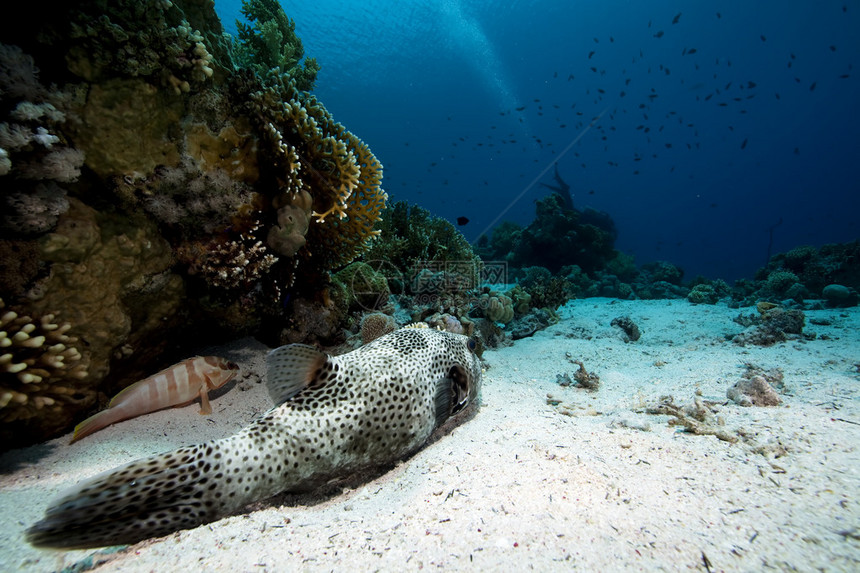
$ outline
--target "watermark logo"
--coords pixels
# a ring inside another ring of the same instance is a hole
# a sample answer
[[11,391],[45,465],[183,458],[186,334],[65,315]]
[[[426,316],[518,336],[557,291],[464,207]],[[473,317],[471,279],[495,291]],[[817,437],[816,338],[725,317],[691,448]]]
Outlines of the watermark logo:
[[405,273],[387,261],[369,260],[352,275],[351,284],[347,285],[351,290],[354,300],[365,310],[370,311],[379,309],[387,304],[389,295],[404,306],[441,304],[447,300],[475,295],[483,284],[503,284],[507,282],[507,263],[503,261],[481,263],[473,260],[459,261],[418,261]]

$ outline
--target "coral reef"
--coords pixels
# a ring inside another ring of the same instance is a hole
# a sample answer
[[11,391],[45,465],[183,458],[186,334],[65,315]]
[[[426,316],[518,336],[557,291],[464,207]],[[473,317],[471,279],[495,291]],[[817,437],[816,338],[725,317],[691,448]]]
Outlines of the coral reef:
[[309,300],[302,298],[296,298],[289,302],[284,323],[279,335],[278,345],[297,343],[313,343],[329,346],[342,342],[342,334],[340,326],[344,321],[345,314],[332,298],[325,298],[321,300]]
[[[81,402],[94,399],[93,392],[81,383],[87,376],[88,359],[77,349],[78,339],[67,334],[72,327],[68,322],[57,324],[54,313],[35,317],[21,314],[10,308],[0,298],[0,425],[0,439],[5,447],[26,444],[31,438],[25,434],[30,431],[42,439],[67,424],[70,417],[69,408],[75,411]],[[34,418],[39,420],[38,424],[32,424]]]
[[[210,7],[210,17],[192,18],[189,13],[195,9],[193,0],[170,2],[135,2],[131,0],[117,0],[107,7],[99,0],[76,2],[72,9],[56,11],[41,18],[43,29],[39,39],[46,49],[65,55],[65,65],[70,72],[89,82],[98,82],[107,78],[140,78],[180,94],[199,88],[212,78],[225,56],[220,24]],[[189,18],[195,19],[194,26],[189,22]],[[22,38],[16,38],[16,43],[21,43]]]
[[667,261],[658,261],[643,265],[643,270],[649,274],[648,278],[650,282],[666,282],[673,285],[680,285],[684,272],[681,268]]
[[463,334],[468,336],[472,335],[474,328],[474,323],[465,318],[461,320],[447,313],[436,313],[428,317],[425,320],[429,327],[457,334]]
[[539,266],[529,266],[521,269],[521,275],[518,282],[525,291],[529,293],[531,306],[537,308],[547,308],[554,311],[564,304],[575,295],[573,293],[576,288],[573,282],[564,277],[553,276],[549,269]]
[[0,180],[2,184],[0,195],[0,234],[14,238],[33,237],[55,228],[58,218],[68,209],[67,190],[59,185],[76,182],[84,157],[81,151],[69,145],[61,130],[68,117],[63,110],[65,94],[50,90],[38,81],[38,69],[32,57],[18,47],[0,44],[0,121]]
[[768,346],[794,338],[802,334],[802,330],[805,323],[805,314],[799,309],[787,309],[768,303],[759,303],[758,308],[761,317],[746,317],[740,316],[734,320],[740,324],[747,327],[745,331],[732,337],[734,343],[743,346],[750,344],[762,346]]
[[564,208],[563,199],[559,194],[553,193],[537,201],[535,221],[523,228],[509,224],[498,231],[494,231],[492,241],[480,240],[481,255],[489,260],[506,260],[517,268],[527,264],[545,267],[554,273],[566,265],[578,265],[584,272],[589,273],[604,269],[609,261],[616,258],[617,253],[613,246],[617,233],[614,224],[607,214],[589,209],[583,211]]
[[483,312],[484,316],[492,322],[504,325],[513,320],[514,314],[513,302],[511,298],[495,291],[490,291],[482,294],[478,300],[477,305]]
[[795,309],[784,309],[780,307],[774,307],[762,313],[762,321],[763,326],[772,331],[780,331],[787,334],[793,334],[800,335],[805,324],[805,315],[801,310]]
[[822,296],[825,300],[828,306],[833,307],[847,307],[856,306],[860,297],[855,289],[838,284],[829,284],[822,289]]
[[837,284],[856,291],[860,290],[860,240],[849,243],[824,245],[819,248],[803,246],[772,256],[766,267],[757,270],[755,281],[738,281],[733,297],[740,304],[752,304],[755,300],[762,299],[783,303],[791,301],[799,305],[809,298],[825,298],[824,289],[831,284]]
[[387,277],[375,269],[368,263],[357,261],[347,266],[332,276],[332,283],[339,286],[344,298],[342,305],[345,310],[367,310],[371,311],[382,308],[386,304],[391,293],[389,287]]
[[86,155],[85,165],[102,178],[113,176],[143,177],[150,175],[158,165],[176,166],[179,162],[181,155],[180,143],[170,138],[170,133],[181,120],[183,109],[182,101],[169,92],[138,78],[115,78],[90,86],[85,104],[79,111],[81,122],[73,126],[70,135]]
[[720,297],[712,284],[699,284],[694,286],[687,295],[687,299],[692,303],[697,304],[716,304]]
[[505,294],[511,298],[514,309],[516,315],[524,315],[528,313],[531,307],[532,296],[523,289],[521,285],[517,284]]
[[448,221],[431,215],[426,209],[399,200],[384,210],[377,225],[380,235],[365,255],[365,261],[383,261],[404,274],[408,284],[424,270],[448,272],[448,286],[466,289],[477,288],[483,264],[463,235]]
[[393,317],[389,315],[379,312],[374,312],[363,315],[360,324],[360,335],[363,344],[366,344],[384,335],[394,331],[397,325]]
[[[267,136],[271,151],[267,156],[273,163],[261,182],[277,190],[278,227],[289,226],[292,233],[301,222],[284,223],[285,218],[296,217],[310,197],[313,218],[305,236],[307,247],[303,252],[303,267],[311,266],[319,272],[337,268],[347,264],[370,248],[370,241],[380,233],[373,228],[387,202],[387,195],[381,188],[382,166],[365,144],[335,121],[316,98],[299,92],[292,82],[284,81],[282,76],[281,82],[272,88],[255,92],[251,96],[256,118]],[[294,205],[298,208],[284,213],[286,205]]]
[[798,283],[799,279],[793,272],[781,270],[777,270],[769,274],[765,282],[765,288],[769,290],[775,297],[783,297],[791,287]]
[[208,284],[220,290],[246,292],[252,289],[279,259],[268,251],[267,246],[255,234],[259,229],[258,226],[240,234],[238,238],[231,240],[214,241],[200,245],[191,244],[177,250],[177,257],[188,265],[188,272],[192,275],[201,275]]
[[301,40],[295,33],[295,23],[284,12],[277,0],[243,0],[241,11],[249,23],[237,22],[238,43],[233,47],[237,62],[241,65],[254,70],[259,77],[286,75],[295,79],[298,89],[311,92],[320,67],[314,58],[304,58],[304,49]]
[[[299,90],[309,88],[316,70],[314,60],[304,60],[292,24],[277,3],[263,0],[246,4],[245,47],[264,40],[274,63],[235,61],[211,1],[195,0],[145,2],[88,0],[43,9],[22,4],[23,18],[0,20],[0,226],[0,298],[21,317],[60,316],[74,326],[85,377],[76,380],[74,399],[58,401],[27,419],[26,440],[36,441],[57,434],[97,408],[101,400],[195,345],[251,332],[272,343],[338,340],[347,319],[344,285],[329,284],[330,274],[366,251],[387,198],[381,187],[382,167],[364,143],[333,120],[320,102]],[[24,392],[16,388],[6,404],[11,408]]]
[[527,314],[515,317],[514,320],[506,325],[506,329],[510,331],[512,341],[531,336],[536,332],[558,322],[559,318],[555,312],[545,308],[534,309]]

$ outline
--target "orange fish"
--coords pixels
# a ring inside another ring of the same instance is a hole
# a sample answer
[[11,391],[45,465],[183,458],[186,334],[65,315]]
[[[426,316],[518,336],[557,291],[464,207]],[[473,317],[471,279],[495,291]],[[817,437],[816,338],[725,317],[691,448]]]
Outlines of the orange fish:
[[219,357],[209,356],[200,356],[187,359],[156,374],[133,384],[123,390],[113,398],[106,409],[76,425],[71,443],[114,423],[169,407],[188,404],[199,396],[201,401],[200,414],[207,415],[212,412],[208,397],[208,391],[216,389],[227,383],[238,373],[239,367],[234,363]]

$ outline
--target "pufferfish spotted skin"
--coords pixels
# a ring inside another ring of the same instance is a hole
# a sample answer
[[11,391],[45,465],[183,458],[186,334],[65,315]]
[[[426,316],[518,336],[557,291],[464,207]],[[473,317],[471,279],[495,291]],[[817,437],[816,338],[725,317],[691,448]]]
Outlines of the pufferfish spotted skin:
[[85,481],[52,503],[44,517],[27,531],[28,541],[34,546],[72,549],[128,544],[206,523],[236,512],[250,503],[285,492],[306,490],[333,478],[347,476],[359,469],[395,462],[420,448],[441,424],[478,404],[481,381],[480,359],[475,355],[475,341],[464,336],[425,328],[402,328],[347,354],[332,357],[310,346],[293,344],[273,350],[267,357],[267,384],[276,406],[234,436],[139,460]]

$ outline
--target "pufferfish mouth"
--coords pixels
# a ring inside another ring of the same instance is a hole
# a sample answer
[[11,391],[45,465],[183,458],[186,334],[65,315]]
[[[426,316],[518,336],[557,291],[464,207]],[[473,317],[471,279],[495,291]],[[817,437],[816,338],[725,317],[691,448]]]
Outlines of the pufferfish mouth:
[[447,378],[452,381],[452,408],[451,413],[454,414],[460,411],[468,405],[470,392],[468,375],[465,369],[459,365],[455,365],[450,368]]

